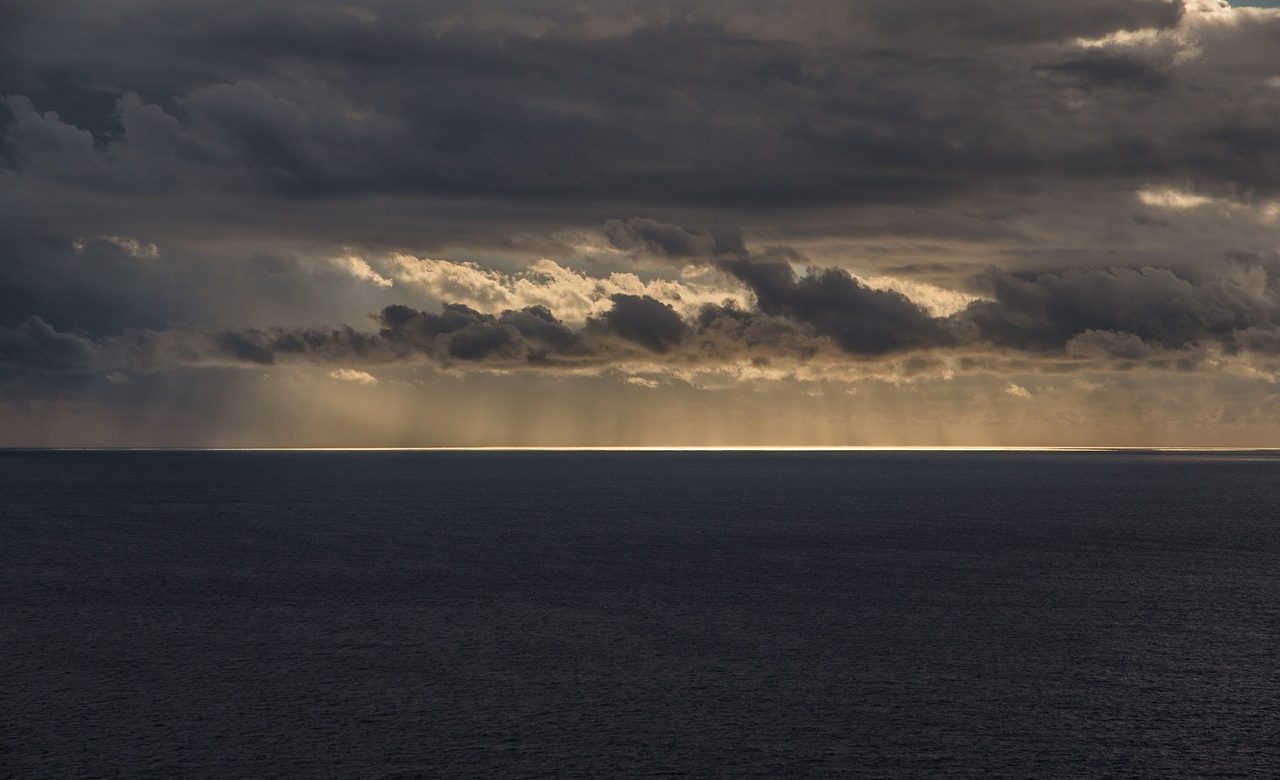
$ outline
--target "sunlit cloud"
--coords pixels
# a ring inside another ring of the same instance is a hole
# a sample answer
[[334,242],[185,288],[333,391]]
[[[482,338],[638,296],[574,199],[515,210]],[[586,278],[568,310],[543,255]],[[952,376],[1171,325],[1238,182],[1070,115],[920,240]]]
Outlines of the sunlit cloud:
[[328,378],[343,382],[348,382],[363,385],[378,385],[378,379],[368,372],[352,369],[343,368],[333,370],[328,373]]
[[1023,386],[1010,382],[1005,386],[1004,393],[1015,398],[1026,400],[1031,398],[1032,394]]
[[[132,237],[112,235],[104,235],[96,237],[101,241],[105,242],[114,246],[137,258],[155,258],[159,256],[159,249],[154,243],[146,242]],[[84,251],[88,243],[87,239],[82,238],[72,242],[73,249],[78,253]]]
[[961,311],[975,301],[980,300],[980,296],[960,291],[948,289],[924,282],[904,278],[885,276],[860,277],[865,284],[874,289],[890,290],[900,293],[935,317],[946,317]]
[[439,300],[460,303],[482,310],[517,310],[532,306],[544,306],[566,322],[581,323],[610,309],[612,296],[621,294],[650,297],[668,304],[684,315],[691,316],[706,304],[721,304],[728,300],[745,307],[749,305],[750,296],[743,287],[719,274],[691,269],[679,279],[656,278],[645,280],[633,273],[610,273],[599,278],[568,268],[550,259],[540,259],[526,270],[512,273],[483,268],[477,264],[397,254],[388,259],[395,279],[420,287],[422,291]]
[[378,287],[389,288],[393,286],[393,280],[384,277],[374,270],[364,258],[353,254],[348,254],[333,258],[332,263],[356,279],[368,282]]
[[1140,190],[1137,194],[1139,201],[1148,206],[1167,209],[1182,210],[1197,208],[1212,203],[1212,198],[1170,188],[1154,190]]

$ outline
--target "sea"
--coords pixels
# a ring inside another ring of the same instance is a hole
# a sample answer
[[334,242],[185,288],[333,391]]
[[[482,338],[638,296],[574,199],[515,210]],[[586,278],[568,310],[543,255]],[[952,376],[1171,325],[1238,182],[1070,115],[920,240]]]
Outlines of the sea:
[[0,776],[7,778],[828,777],[853,778],[1280,778],[1280,454],[1261,452],[1048,451],[632,452],[384,452],[14,451],[0,451]]

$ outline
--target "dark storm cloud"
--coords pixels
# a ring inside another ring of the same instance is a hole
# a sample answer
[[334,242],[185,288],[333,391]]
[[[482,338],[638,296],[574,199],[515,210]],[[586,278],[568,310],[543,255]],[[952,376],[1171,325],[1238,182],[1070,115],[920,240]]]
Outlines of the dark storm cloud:
[[8,372],[65,373],[119,370],[156,371],[184,365],[227,365],[266,366],[294,362],[323,365],[380,364],[425,361],[445,366],[463,364],[554,369],[624,362],[668,353],[689,339],[693,330],[669,305],[645,296],[613,295],[612,307],[577,331],[569,328],[542,305],[490,314],[459,304],[446,304],[436,313],[400,305],[387,306],[375,318],[377,331],[364,331],[345,326],[326,328],[245,328],[210,331],[188,328],[160,330],[127,330],[120,334],[96,339],[57,330],[36,316],[14,328],[0,328],[0,369]]
[[1110,87],[1124,89],[1161,89],[1171,85],[1173,77],[1168,63],[1155,62],[1130,54],[1115,54],[1103,52],[1088,52],[1082,55],[1065,58],[1059,61],[1038,66],[1040,72],[1061,77],[1066,83],[1083,88]]
[[95,345],[87,339],[73,334],[59,332],[38,317],[31,317],[15,328],[0,328],[0,368],[6,367],[10,368],[60,371],[67,370],[89,370],[95,365]]
[[[450,365],[562,366],[815,357],[825,348],[862,361],[916,352],[1001,350],[1035,356],[1098,353],[1134,360],[1201,344],[1267,352],[1276,322],[1274,294],[1237,281],[1209,241],[1197,273],[1165,267],[1150,255],[1184,248],[1160,233],[1178,220],[1131,203],[1116,219],[1152,245],[1128,265],[1119,252],[1039,275],[1003,266],[967,283],[988,297],[949,317],[934,316],[901,292],[873,288],[842,268],[815,267],[798,251],[747,240],[737,225],[759,234],[930,236],[939,212],[982,224],[965,237],[998,235],[1069,255],[1078,224],[1113,217],[1114,193],[1165,187],[1229,196],[1246,208],[1280,194],[1280,17],[1258,15],[1192,24],[1182,3],[1159,0],[898,0],[894,2],[445,2],[187,4],[121,0],[96,3],[0,3],[0,160],[0,361],[11,370],[61,372],[208,362],[357,364],[422,359]],[[342,322],[386,304],[366,296],[335,314],[326,302],[356,296],[349,278],[291,267],[282,273],[209,244],[247,232],[265,244],[297,242],[316,252],[361,243],[398,250],[415,242],[473,247],[482,259],[515,232],[602,231],[621,263],[643,257],[718,268],[751,291],[755,307],[712,306],[688,321],[656,298],[615,294],[607,311],[572,329],[542,306],[491,312],[451,303],[434,312],[402,305],[381,309],[375,330],[295,327],[302,322]],[[1067,186],[1081,201],[1029,227],[1008,204]],[[897,267],[907,277],[965,272],[921,249]],[[872,211],[900,208],[902,224],[876,225]],[[1079,44],[1120,31],[1144,31],[1130,40]],[[162,248],[151,260],[132,248],[152,240]],[[1011,266],[1013,252],[978,259]]]
[[[1120,355],[1135,344],[1178,350],[1207,342],[1234,350],[1244,341],[1258,349],[1265,348],[1259,333],[1271,331],[1280,319],[1280,303],[1273,291],[1212,275],[1196,280],[1159,267],[1083,269],[1027,276],[992,270],[981,280],[987,295],[951,317],[933,317],[901,293],[870,288],[841,269],[812,268],[800,275],[792,267],[804,259],[781,247],[760,255],[740,254],[714,255],[705,259],[743,282],[753,294],[760,313],[786,320],[831,340],[845,353],[856,356],[876,356],[933,348],[989,346],[1031,352],[1060,353],[1086,333],[1096,346],[1103,340],[1098,333],[1117,334],[1109,353]],[[659,234],[707,235],[647,221],[646,230]],[[680,257],[661,245],[650,247]]]
[[1176,349],[1200,342],[1214,342],[1230,347],[1238,334],[1251,328],[1273,329],[1280,311],[1276,298],[1262,291],[1219,278],[1196,283],[1163,268],[1077,270],[1025,279],[999,272],[991,277],[993,301],[975,302],[961,317],[974,326],[981,337],[993,344],[1024,350],[1060,350],[1075,337],[1090,331],[1106,331],[1134,336],[1149,344]]
[[900,293],[868,288],[840,269],[814,269],[798,277],[787,264],[744,261],[736,271],[756,295],[760,310],[808,327],[829,338],[849,355],[884,355],[930,348],[992,348],[1047,356],[1081,351],[1086,343],[1095,353],[1134,359],[1149,356],[1153,350],[1181,350],[1213,345],[1231,353],[1243,347],[1259,352],[1271,351],[1262,334],[1274,333],[1280,322],[1280,301],[1272,292],[1238,281],[1215,277],[1196,281],[1162,268],[1083,269],[1027,277],[996,271],[988,275],[989,299],[977,301],[950,317],[933,317]]
[[667,352],[686,338],[690,329],[670,305],[645,296],[616,294],[611,297],[613,306],[598,320],[623,339],[639,344],[654,352],[660,353]]
[[710,231],[687,228],[646,217],[636,217],[623,220],[608,220],[604,225],[604,234],[612,245],[625,251],[651,255],[674,261],[703,262],[719,257],[744,257],[747,253],[741,229],[731,228]]
[[[1169,46],[1080,48],[1072,41],[1122,30],[1169,30],[1184,17],[1182,4],[1160,0],[1093,0],[1077,3],[994,0],[775,4],[738,0],[730,2],[232,3],[217,5],[141,2],[9,4],[0,92],[8,95],[0,126],[8,169],[0,180],[0,209],[22,225],[9,238],[64,247],[88,233],[142,234],[176,239],[227,230],[322,238],[332,243],[500,241],[511,234],[597,226],[609,216],[651,213],[712,226],[784,221],[814,208],[924,205],[958,214],[980,213],[984,198],[1018,189],[1043,192],[1065,179],[1134,188],[1164,182],[1256,198],[1280,191],[1280,102],[1258,85],[1275,72],[1276,20],[1250,19],[1202,36],[1203,57],[1180,57]],[[70,286],[114,311],[93,328],[154,327],[190,308],[172,281],[79,267]],[[605,232],[620,248],[683,260],[743,250],[726,231],[661,232],[662,219],[609,222]],[[53,318],[52,280],[32,278],[29,258],[0,254],[0,297],[15,301],[7,325],[40,313]],[[923,216],[905,230],[927,231],[935,219]],[[390,198],[399,199],[402,216],[388,216]]]
[[693,324],[698,359],[713,364],[747,360],[758,366],[767,365],[774,359],[811,360],[824,349],[825,343],[809,330],[785,318],[742,309],[732,304],[703,306]]
[[842,269],[814,269],[798,277],[787,260],[746,258],[721,261],[721,267],[745,283],[754,294],[760,310],[766,314],[781,317],[808,327],[833,341],[847,354],[873,356],[905,351],[914,348],[942,346],[954,340],[944,322],[932,317],[899,292],[868,288]]
[[[948,328],[899,292],[871,289],[840,269],[815,269],[798,276],[791,265],[804,259],[784,247],[776,247],[754,257],[731,232],[722,238],[705,231],[690,229],[645,218],[607,222],[605,231],[612,244],[623,249],[640,249],[668,259],[710,263],[742,282],[754,294],[760,313],[794,323],[830,339],[849,355],[869,356],[882,355],[915,348],[943,346],[954,340]],[[732,318],[736,313],[730,310],[721,314]]]
[[[234,3],[227,7],[102,3],[92,15],[58,2],[25,14],[10,35],[20,62],[0,88],[11,95],[8,143],[19,168],[36,177],[113,189],[171,192],[191,184],[298,199],[383,193],[714,205],[719,208],[930,200],[956,195],[1000,177],[1068,174],[1140,134],[1120,113],[1164,106],[1115,105],[1057,117],[1055,105],[1077,81],[1146,90],[1164,75],[1156,66],[1126,55],[1060,56],[1053,43],[1120,30],[1169,27],[1181,17],[1181,5],[1163,0],[1114,0],[1074,3],[991,0],[976,4],[914,0],[910,2],[808,3],[787,10],[757,2],[638,4],[609,2],[592,11],[569,3],[371,4],[364,15],[345,4]],[[1159,153],[1130,163],[1152,176],[1179,173],[1249,179],[1245,166],[1205,165],[1189,145],[1204,131],[1188,116],[1175,123],[1141,127]],[[100,97],[113,92],[119,100],[108,108]],[[1072,134],[1053,132],[1065,120]]]
[[380,339],[399,354],[425,354],[447,359],[473,362],[491,360],[542,362],[553,356],[564,357],[586,355],[587,351],[577,336],[544,307],[536,306],[517,311],[506,311],[497,316],[480,312],[460,304],[446,304],[439,314],[418,311],[402,305],[388,306],[380,315]]
[[605,223],[604,232],[613,245],[623,250],[641,251],[674,259],[704,259],[715,254],[715,240],[709,233],[687,230],[681,227],[648,218],[633,218],[626,220],[611,220]]
[[1051,0],[1023,0],[1019,2],[1004,0],[983,0],[961,3],[941,3],[934,0],[900,0],[896,2],[866,3],[864,13],[881,31],[896,36],[916,37],[932,43],[959,41],[1000,43],[1004,44],[1059,40],[1070,37],[1096,37],[1112,31],[1172,27],[1182,18],[1182,4],[1160,0],[1139,0],[1135,2],[1115,2],[1111,0],[1079,0],[1070,4]]

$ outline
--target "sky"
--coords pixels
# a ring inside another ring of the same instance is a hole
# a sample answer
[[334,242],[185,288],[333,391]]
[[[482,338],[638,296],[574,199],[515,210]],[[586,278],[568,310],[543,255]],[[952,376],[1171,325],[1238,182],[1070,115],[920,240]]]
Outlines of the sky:
[[857,0],[850,2],[739,0],[228,0],[219,4],[149,0],[0,0],[0,446],[420,447],[482,446],[1280,446],[1280,8],[1207,0]]

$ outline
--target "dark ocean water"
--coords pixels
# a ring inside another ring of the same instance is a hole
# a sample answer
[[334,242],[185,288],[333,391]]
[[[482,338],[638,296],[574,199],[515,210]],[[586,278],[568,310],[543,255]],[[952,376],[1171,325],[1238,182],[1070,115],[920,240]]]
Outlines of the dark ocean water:
[[8,453],[0,453],[0,770],[4,777],[591,777],[646,776],[795,777],[1280,777],[1280,456],[1125,453]]

